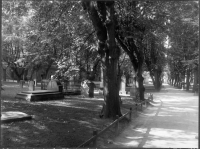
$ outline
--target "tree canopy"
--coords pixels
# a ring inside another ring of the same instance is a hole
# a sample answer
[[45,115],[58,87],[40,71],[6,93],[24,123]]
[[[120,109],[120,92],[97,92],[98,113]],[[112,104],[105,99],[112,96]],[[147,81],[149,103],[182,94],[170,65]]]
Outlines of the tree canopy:
[[[190,75],[192,71],[197,69],[199,65],[198,45],[199,9],[198,2],[194,1],[92,1],[48,0],[28,1],[18,0],[16,1],[2,1],[2,61],[7,62],[9,67],[13,70],[20,80],[23,74],[28,70],[34,71],[43,70],[46,75],[53,65],[58,68],[56,75],[66,77],[73,75],[73,70],[79,70],[85,72],[92,72],[89,78],[93,79],[101,64],[104,74],[104,93],[105,101],[108,107],[105,113],[107,117],[121,115],[118,96],[119,84],[119,80],[122,72],[127,73],[135,71],[137,80],[139,84],[140,99],[144,100],[144,90],[142,73],[144,69],[149,71],[155,87],[158,91],[162,85],[162,78],[164,71],[167,71],[170,79],[176,80],[177,83],[184,79],[186,74]],[[115,110],[111,109],[115,106]]]

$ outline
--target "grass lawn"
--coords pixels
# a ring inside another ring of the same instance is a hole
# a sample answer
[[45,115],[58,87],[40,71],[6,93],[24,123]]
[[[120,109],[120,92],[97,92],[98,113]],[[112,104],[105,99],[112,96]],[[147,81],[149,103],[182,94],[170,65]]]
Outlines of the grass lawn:
[[[87,98],[81,98],[81,96],[67,96],[62,100],[57,100],[38,102],[29,102],[22,100],[15,100],[15,95],[23,90],[28,90],[27,84],[22,90],[19,86],[19,84],[12,82],[4,82],[3,85],[4,90],[1,92],[2,96],[1,103],[1,111],[19,111],[34,116],[33,120],[22,121],[20,122],[15,122],[1,125],[1,131],[2,139],[1,141],[2,147],[77,147],[92,136],[93,129],[100,131],[114,121],[110,119],[99,119],[99,113],[102,107],[103,101],[103,97]],[[131,106],[132,108],[134,103],[126,98],[122,98],[123,104],[121,110],[123,114],[127,112]],[[111,129],[108,133],[103,136],[98,140],[104,141],[110,137],[114,137],[115,135],[114,129]],[[125,127],[127,122],[122,121],[121,130]],[[38,86],[35,90],[40,89]]]

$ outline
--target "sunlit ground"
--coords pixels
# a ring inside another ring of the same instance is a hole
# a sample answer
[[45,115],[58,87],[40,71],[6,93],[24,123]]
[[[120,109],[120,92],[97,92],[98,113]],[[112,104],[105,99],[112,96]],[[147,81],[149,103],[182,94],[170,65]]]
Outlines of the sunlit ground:
[[[64,147],[69,146],[74,147],[74,144],[78,145],[91,136],[91,129],[104,126],[99,123],[106,123],[97,117],[102,105],[103,99],[100,95],[96,98],[83,98],[80,96],[66,96],[65,100],[60,100],[41,102],[30,102],[14,100],[13,98],[17,92],[21,91],[18,84],[8,85],[4,84],[5,91],[2,91],[3,97],[4,95],[2,109],[6,108],[6,111],[12,110],[23,111],[28,114],[35,115],[34,121],[29,121],[10,124],[1,126],[3,131],[4,136],[3,136],[7,146],[14,147],[22,147],[20,146],[33,147],[52,147],[59,146]],[[154,106],[149,106],[146,110],[138,112],[138,118],[132,120],[131,125],[117,138],[110,144],[105,145],[105,147],[119,148],[123,147],[138,148],[144,147],[145,148],[158,148],[162,147],[167,148],[171,147],[172,148],[198,148],[198,140],[194,138],[198,133],[198,96],[194,96],[193,93],[186,92],[169,86],[165,86],[167,87],[158,93],[154,93],[154,100],[156,104],[151,104]],[[133,104],[132,100],[127,97],[122,97],[123,103],[123,107],[129,108]],[[77,135],[82,137],[77,139]],[[27,91],[27,88],[22,89]],[[144,98],[147,98],[146,93]],[[84,139],[83,137],[88,137]]]
[[[111,119],[101,119],[99,116],[99,112],[101,111],[103,103],[103,98],[95,93],[95,98],[84,98],[80,96],[70,96],[66,95],[64,99],[58,100],[54,100],[39,102],[28,102],[25,100],[17,100],[14,98],[16,94],[22,91],[28,90],[27,84],[22,88],[20,88],[19,84],[11,82],[7,82],[2,85],[4,89],[1,93],[1,103],[2,101],[1,108],[2,112],[11,111],[19,111],[27,114],[33,116],[33,120],[22,121],[3,124],[1,126],[1,140],[0,144],[5,148],[9,148],[13,147],[16,148],[29,147],[33,148],[37,147],[42,148],[77,147],[91,137],[93,130],[102,130],[114,121]],[[127,112],[133,104],[133,100],[125,100],[124,97],[122,98],[123,104],[121,110],[123,114]],[[114,129],[107,133],[109,137],[115,134]],[[120,124],[120,129],[123,129],[127,123]],[[39,86],[35,88],[38,90],[41,88]]]
[[176,148],[174,147],[181,148],[192,148],[190,147],[196,148],[198,145],[198,141],[193,137],[197,134],[196,133],[183,131],[181,130],[168,129],[158,128],[151,128],[150,132],[147,134],[145,133],[149,131],[148,130],[147,128],[138,128],[134,130],[136,132],[134,132],[136,136],[134,137],[127,137],[125,138],[133,141],[129,141],[126,143],[120,143],[119,141],[118,145],[120,145],[120,144],[125,147],[133,147],[156,148],[162,147],[171,148]]
[[146,109],[144,111],[138,112],[138,117],[134,120],[132,120],[131,124],[124,132],[120,134],[120,136],[114,139],[112,144],[106,144],[101,147],[122,148],[156,148],[198,148],[198,139],[194,138],[198,135],[198,96],[195,96],[191,93],[174,88],[166,85],[164,90],[167,92],[154,93],[154,101],[160,101],[160,104],[154,104],[154,106],[150,106]]

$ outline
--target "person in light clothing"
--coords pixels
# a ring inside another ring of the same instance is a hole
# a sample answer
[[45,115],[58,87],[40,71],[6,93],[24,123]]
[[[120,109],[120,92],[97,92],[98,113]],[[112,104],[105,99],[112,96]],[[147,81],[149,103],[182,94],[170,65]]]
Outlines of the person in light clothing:
[[89,88],[87,84],[88,80],[84,80],[81,84],[81,94],[83,97],[87,97],[88,95]]

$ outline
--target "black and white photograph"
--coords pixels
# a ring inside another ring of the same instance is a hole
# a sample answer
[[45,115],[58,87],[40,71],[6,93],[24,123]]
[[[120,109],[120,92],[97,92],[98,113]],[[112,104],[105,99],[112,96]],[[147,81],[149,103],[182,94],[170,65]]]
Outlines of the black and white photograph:
[[1,118],[1,148],[125,148],[199,148],[199,80],[200,73],[199,58],[199,1],[191,0],[74,0],[2,0],[0,4],[2,9],[1,20],[0,80]]

